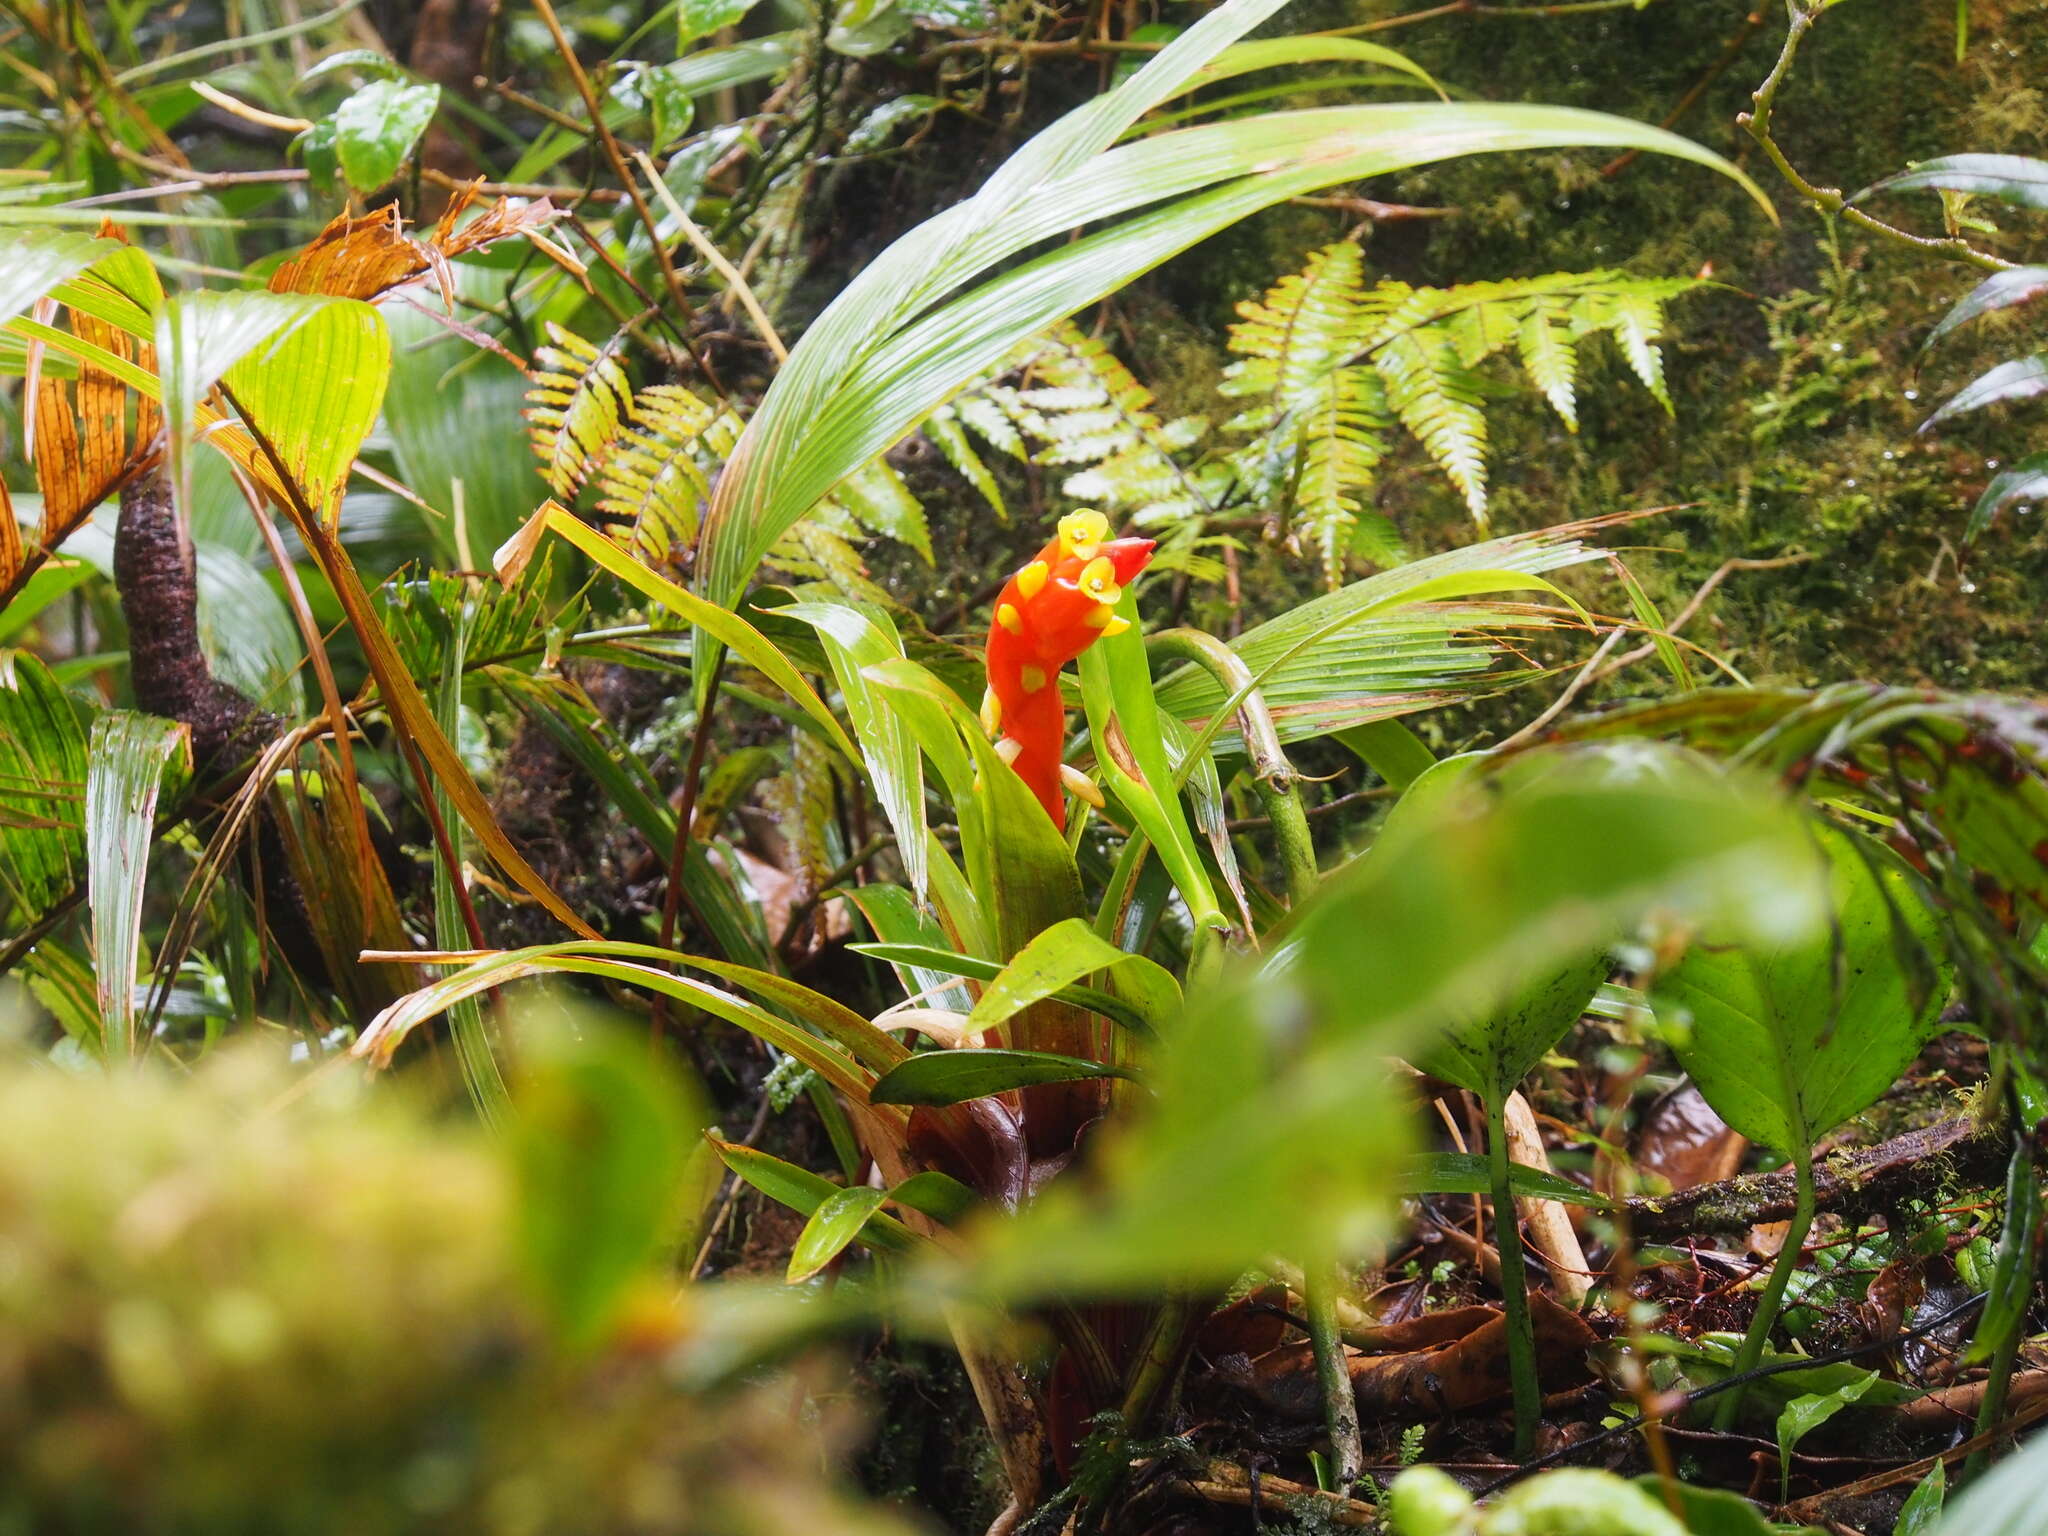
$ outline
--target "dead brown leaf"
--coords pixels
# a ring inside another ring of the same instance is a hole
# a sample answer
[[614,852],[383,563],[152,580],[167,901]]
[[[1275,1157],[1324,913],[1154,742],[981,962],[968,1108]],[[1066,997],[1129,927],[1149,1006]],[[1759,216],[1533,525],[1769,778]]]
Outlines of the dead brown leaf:
[[[1385,1354],[1350,1353],[1348,1367],[1361,1416],[1388,1417],[1447,1414],[1477,1407],[1509,1394],[1506,1323],[1500,1311],[1490,1307],[1468,1307],[1431,1315],[1378,1332],[1384,1340],[1432,1340],[1428,1345]],[[1305,1342],[1283,1346],[1251,1361],[1219,1360],[1216,1373],[1278,1415],[1299,1422],[1314,1422],[1323,1410],[1310,1346]],[[1586,1377],[1585,1353],[1599,1338],[1584,1319],[1538,1292],[1530,1295],[1539,1358],[1548,1388]]]
[[368,301],[432,272],[448,309],[453,307],[453,290],[447,262],[498,241],[542,229],[557,217],[557,210],[545,198],[519,205],[503,199],[458,230],[455,222],[474,202],[478,191],[473,183],[453,198],[430,236],[424,242],[405,235],[402,215],[395,205],[386,205],[362,217],[345,214],[336,218],[299,253],[276,268],[269,285],[272,292],[312,293]]

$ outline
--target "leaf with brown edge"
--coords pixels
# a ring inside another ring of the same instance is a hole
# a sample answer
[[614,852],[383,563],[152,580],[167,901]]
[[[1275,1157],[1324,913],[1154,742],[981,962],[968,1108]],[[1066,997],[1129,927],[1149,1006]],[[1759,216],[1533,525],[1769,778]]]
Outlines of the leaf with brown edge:
[[[128,386],[110,371],[82,356],[75,382],[46,375],[39,381],[35,401],[37,480],[45,501],[38,542],[46,549],[60,542],[129,475],[136,461],[130,456],[127,420]],[[85,312],[68,311],[70,333],[87,346],[125,362],[153,365],[153,351],[125,331]],[[154,408],[143,408],[141,425],[154,428]]]
[[11,496],[4,483],[0,481],[0,592],[7,591],[25,563],[25,556]]

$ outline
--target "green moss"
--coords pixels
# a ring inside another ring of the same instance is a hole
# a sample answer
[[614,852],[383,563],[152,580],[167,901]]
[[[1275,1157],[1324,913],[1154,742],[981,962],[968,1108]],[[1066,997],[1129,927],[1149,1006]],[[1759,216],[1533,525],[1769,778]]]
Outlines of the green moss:
[[895,1526],[832,1497],[815,1424],[793,1421],[789,1383],[710,1399],[677,1390],[663,1360],[689,1330],[666,1285],[653,1285],[624,1335],[593,1355],[563,1348],[530,1302],[512,1231],[512,1182],[506,1164],[476,1131],[433,1126],[387,1086],[372,1094],[335,1068],[297,1081],[271,1051],[223,1051],[187,1077],[152,1071],[70,1076],[45,1066],[0,1068],[0,1405],[0,1531],[231,1533],[559,1532],[895,1531]]

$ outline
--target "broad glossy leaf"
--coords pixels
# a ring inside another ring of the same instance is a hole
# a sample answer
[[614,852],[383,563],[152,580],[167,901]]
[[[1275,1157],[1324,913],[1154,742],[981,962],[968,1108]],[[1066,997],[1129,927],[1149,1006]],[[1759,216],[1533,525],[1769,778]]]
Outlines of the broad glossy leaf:
[[[1579,1019],[1611,968],[1606,951],[1622,935],[1618,928],[1605,935],[1590,935],[1557,965],[1520,974],[1496,994],[1445,1018],[1409,1055],[1420,1069],[1474,1092],[1488,1105],[1500,1102]],[[1477,770],[1484,759],[1463,757],[1441,761],[1414,781],[1380,833],[1383,846],[1404,852],[1411,840],[1445,835],[1463,819],[1487,814],[1487,790]]]
[[2048,208],[2048,162],[2015,155],[1967,153],[1929,159],[1871,185],[1850,199],[1853,204],[1883,191],[1942,190],[1988,195],[2025,207]]
[[734,25],[753,7],[755,0],[680,0],[676,7],[678,32],[676,48],[679,54],[688,49],[690,45],[726,27]]
[[2000,1461],[1948,1503],[1933,1536],[2039,1536],[2042,1529],[2042,1490],[2044,1478],[2048,1478],[2048,1434],[2037,1430],[2013,1453]]
[[1040,1051],[968,1047],[916,1053],[878,1079],[869,1093],[873,1103],[946,1106],[1026,1087],[1130,1075],[1125,1070],[1108,1064]]
[[[706,1137],[727,1167],[750,1187],[807,1217],[845,1188],[793,1163],[707,1133]],[[882,1251],[899,1253],[913,1250],[919,1243],[917,1235],[895,1218],[877,1210],[866,1220],[857,1237],[864,1245]]]
[[1988,370],[1943,403],[1917,430],[1925,432],[1944,420],[1998,403],[2033,397],[2048,391],[2048,356],[2038,355],[1999,364]]
[[1061,994],[1069,986],[1098,971],[1142,972],[1137,988],[1145,1002],[1139,1006],[1148,1026],[1155,1029],[1171,1022],[1180,1009],[1180,990],[1170,974],[1149,959],[1122,950],[1100,937],[1084,919],[1071,917],[1039,933],[987,983],[969,1018],[972,1026],[980,1030],[994,1027],[1039,1000]]
[[809,1279],[837,1258],[856,1238],[887,1197],[886,1191],[862,1185],[839,1189],[819,1202],[793,1246],[785,1277],[792,1285]]
[[2048,289],[2048,266],[2022,266],[1993,273],[1954,306],[1930,333],[1923,344],[1923,350],[1933,347],[1935,343],[1962,325],[1984,314],[2030,302]]
[[180,506],[190,508],[192,484],[188,458],[202,400],[232,367],[258,345],[303,324],[332,301],[313,296],[252,291],[223,292],[204,291],[172,296],[157,314],[154,336],[172,479]]
[[1855,846],[1850,835],[1816,824],[1801,842],[1797,888],[1829,909],[1832,927],[1785,943],[1747,942],[1725,926],[1701,929],[1681,960],[1659,977],[1653,993],[1661,1019],[1683,1009],[1692,1022],[1676,1047],[1680,1060],[1717,1113],[1743,1135],[1789,1156],[1803,1156],[1821,1136],[1869,1106],[1889,1088],[1937,1027],[1945,993],[1902,965],[1902,950],[1930,949],[1935,938],[1935,921],[1903,872],[1876,845]]
[[189,734],[180,723],[162,717],[124,710],[103,712],[93,723],[85,796],[85,832],[94,956],[103,1051],[111,1059],[126,1059],[143,1044],[134,1038],[134,996],[145,878],[154,842],[156,808],[167,781],[174,792],[191,770]]
[[1860,1377],[1826,1393],[1810,1394],[1795,1398],[1781,1410],[1776,1428],[1781,1480],[1781,1502],[1789,1501],[1792,1454],[1794,1447],[1806,1435],[1861,1398],[1879,1378],[1874,1371],[1865,1371]]
[[585,1020],[529,1030],[521,1046],[525,1075],[519,1087],[510,1151],[521,1195],[516,1204],[520,1243],[530,1275],[558,1330],[572,1348],[589,1348],[602,1342],[634,1280],[649,1265],[664,1229],[690,1137],[702,1121],[698,1103],[680,1079],[626,1038]]
[[1435,764],[1436,758],[1411,729],[1397,718],[1359,724],[1333,733],[1336,739],[1360,758],[1391,788],[1403,792]]
[[[1726,1490],[1702,1487],[1679,1480],[1674,1484],[1690,1536],[1780,1536],[1784,1528],[1772,1525],[1755,1504],[1738,1494]],[[1668,1485],[1655,1474],[1646,1474],[1635,1479],[1635,1486],[1662,1501]]]
[[[1447,1193],[1490,1194],[1493,1189],[1487,1157],[1480,1153],[1432,1152],[1412,1155],[1401,1163],[1398,1187],[1403,1194]],[[1589,1189],[1553,1172],[1510,1162],[1510,1185],[1518,1197],[1550,1200],[1595,1208],[1612,1208],[1613,1202]]]
[[201,646],[217,678],[243,691],[270,711],[296,717],[303,703],[300,676],[305,657],[301,634],[285,601],[257,567],[233,548],[195,541],[194,548],[199,595],[198,616]]
[[1947,1479],[1945,1462],[1939,1460],[1906,1499],[1894,1529],[1894,1536],[1933,1536],[1939,1525],[1946,1497]]
[[932,1169],[912,1176],[893,1187],[888,1193],[892,1202],[949,1225],[957,1224],[975,1209],[979,1199],[972,1189],[949,1175]]
[[[342,493],[356,455],[379,415],[390,366],[390,339],[378,311],[359,300],[328,299],[300,322],[277,330],[248,348],[225,372],[224,379],[252,426],[261,430],[316,514],[331,528],[338,522]],[[237,293],[236,300],[258,296]]]
[[440,87],[380,77],[357,89],[333,114],[335,152],[349,184],[360,193],[371,194],[391,182],[432,119],[439,103]]
[[1275,958],[1194,998],[1186,1019],[1153,1051],[1146,1075],[1156,1094],[1143,1121],[1097,1144],[1100,1177],[1085,1195],[1053,1180],[1015,1224],[989,1236],[972,1284],[998,1298],[1142,1292],[1164,1280],[1233,1277],[1264,1253],[1299,1250],[1304,1237],[1344,1252],[1371,1234],[1390,1208],[1407,1127],[1392,1105],[1385,1059],[1433,1025],[1568,957],[1655,908],[1742,922],[1767,935],[1818,916],[1795,886],[1797,823],[1768,786],[1724,775],[1683,750],[1638,743],[1594,755],[1540,748],[1498,765],[1479,806],[1444,805],[1442,824],[1378,846],[1324,883]]

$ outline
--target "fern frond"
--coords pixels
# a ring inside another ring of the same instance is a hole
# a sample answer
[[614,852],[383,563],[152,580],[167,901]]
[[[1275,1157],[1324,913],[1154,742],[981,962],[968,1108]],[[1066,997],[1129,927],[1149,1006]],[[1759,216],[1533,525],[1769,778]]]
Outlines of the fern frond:
[[[1009,521],[1008,509],[994,475],[975,449],[955,410],[950,405],[934,412],[922,425],[921,432],[938,450],[952,468],[976,490],[996,513],[998,521],[1006,525]],[[1017,438],[1020,455],[1022,443]]]
[[907,544],[930,565],[934,559],[924,508],[896,471],[884,460],[877,457],[838,484],[826,505],[840,509],[852,518],[858,529]]
[[1574,323],[1585,333],[1605,331],[1613,337],[1632,371],[1668,413],[1674,411],[1665,380],[1661,350],[1655,343],[1663,332],[1663,303],[1670,294],[1670,285],[1640,284],[1589,295],[1573,308]]
[[1362,286],[1363,252],[1354,242],[1340,242],[1310,253],[1301,272],[1285,276],[1260,298],[1237,305],[1241,321],[1229,329],[1228,346],[1239,358],[1226,369],[1218,391],[1230,397],[1255,397],[1261,402],[1229,423],[1239,430],[1264,430],[1285,414],[1306,408],[1326,375],[1347,361],[1360,345],[1365,312]]
[[1486,421],[1480,402],[1482,391],[1478,378],[1461,362],[1454,344],[1442,333],[1425,327],[1392,336],[1374,352],[1374,363],[1385,385],[1388,404],[1464,497],[1475,520],[1484,523],[1486,516]]
[[[1327,582],[1333,589],[1343,583],[1345,559],[1363,514],[1384,528],[1391,528],[1384,518],[1364,506],[1362,496],[1372,485],[1384,453],[1384,434],[1389,424],[1386,393],[1379,375],[1358,366],[1326,372],[1314,399],[1298,415],[1297,451],[1302,459],[1293,494],[1297,546],[1314,549]],[[1399,549],[1398,538],[1377,541],[1382,555]]]
[[562,500],[571,500],[609,450],[631,405],[631,390],[619,355],[625,334],[621,333],[599,348],[550,320],[545,326],[550,342],[537,349],[530,370],[527,412],[531,438],[551,490]]
[[779,574],[797,581],[800,594],[805,584],[813,585],[834,598],[897,607],[886,592],[869,580],[867,568],[854,541],[866,536],[856,519],[842,507],[827,501],[797,523],[772,548],[765,563]]
[[601,472],[598,509],[614,539],[657,568],[676,564],[694,544],[701,515],[710,495],[710,480],[740,428],[737,418],[679,385],[658,385],[641,390],[632,401],[632,425],[622,428]]
[[1151,526],[1214,509],[1215,484],[1185,466],[1181,457],[1208,434],[1207,419],[1194,416],[1165,421],[1152,409],[1156,397],[1104,343],[1067,324],[1018,350],[998,375],[970,386],[948,407],[961,425],[995,448],[1040,464],[1076,467],[1060,486],[1066,495]]
[[1516,337],[1519,356],[1531,378],[1569,429],[1577,432],[1576,399],[1577,359],[1567,306],[1546,300],[1532,304],[1523,318]]

